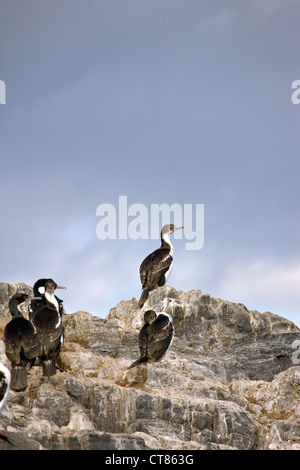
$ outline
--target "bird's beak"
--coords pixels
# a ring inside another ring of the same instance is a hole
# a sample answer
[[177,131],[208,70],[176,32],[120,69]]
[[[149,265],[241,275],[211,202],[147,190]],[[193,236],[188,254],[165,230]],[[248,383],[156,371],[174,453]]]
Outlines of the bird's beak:
[[66,287],[62,286],[56,286],[56,289],[68,289]]
[[41,297],[28,297],[27,299],[20,304],[19,305],[18,307],[26,306],[27,303],[27,305],[33,300],[39,300],[43,298]]
[[180,227],[175,227],[174,230],[184,229],[184,226]]
[[31,296],[27,298],[23,303],[26,303],[31,301],[32,300],[39,300],[43,298],[40,296],[32,296],[31,298]]

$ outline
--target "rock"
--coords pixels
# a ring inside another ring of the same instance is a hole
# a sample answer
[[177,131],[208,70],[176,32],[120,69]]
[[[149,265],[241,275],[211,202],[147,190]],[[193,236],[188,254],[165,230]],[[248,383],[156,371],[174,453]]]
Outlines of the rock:
[[15,293],[19,292],[26,293],[30,295],[33,293],[32,288],[22,283],[10,285],[10,284],[0,282],[0,338],[4,337],[3,336],[3,331],[6,324],[12,319],[11,315],[9,311],[8,304],[10,299]]
[[[216,449],[300,449],[300,365],[293,346],[300,340],[300,331],[292,322],[268,312],[249,311],[244,305],[218,299],[198,290],[183,293],[166,285],[149,294],[149,308],[169,313],[174,321],[175,337],[167,356],[160,363],[144,365],[128,370],[128,366],[139,356],[138,337],[142,322],[142,314],[135,299],[121,302],[103,319],[82,311],[64,315],[65,335],[64,345],[59,357],[59,366],[64,370],[49,378],[44,378],[38,365],[28,371],[28,389],[24,392],[10,392],[9,398],[0,418],[1,425],[13,439],[15,449],[76,449],[137,450],[144,449],[193,450]],[[12,285],[0,283],[0,333],[9,320],[8,303],[10,296],[18,290],[31,292],[31,288],[23,284]],[[3,344],[0,340],[0,360],[9,366]],[[8,444],[0,443],[0,449],[11,450]]]

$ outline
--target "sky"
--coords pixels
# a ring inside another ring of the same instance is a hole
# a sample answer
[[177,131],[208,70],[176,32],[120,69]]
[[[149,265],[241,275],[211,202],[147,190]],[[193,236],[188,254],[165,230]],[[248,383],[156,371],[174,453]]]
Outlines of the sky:
[[139,299],[141,291],[139,267],[145,256],[160,246],[159,236],[121,238],[118,229],[115,238],[100,239],[96,230],[101,217],[96,209],[106,203],[115,208],[116,221],[125,216],[118,204],[122,196],[133,211],[126,215],[128,225],[135,221],[134,208],[144,206],[151,226],[151,208],[158,203],[192,208],[192,224],[196,226],[196,207],[204,207],[204,220],[199,230],[204,238],[203,246],[195,251],[186,248],[188,232],[182,231],[182,238],[174,238],[174,265],[168,284],[182,291],[199,289],[221,299],[245,304],[249,310],[269,311],[289,319],[300,326],[299,174],[300,126],[300,106],[292,101],[292,82],[300,80],[299,27],[300,8],[298,0],[253,0],[247,3],[236,0],[26,0],[2,0],[0,7],[0,78],[5,84],[5,104],[0,104],[0,212],[1,282],[34,284],[41,277],[51,278],[68,289],[58,292],[68,313],[83,310],[104,318],[121,300]]

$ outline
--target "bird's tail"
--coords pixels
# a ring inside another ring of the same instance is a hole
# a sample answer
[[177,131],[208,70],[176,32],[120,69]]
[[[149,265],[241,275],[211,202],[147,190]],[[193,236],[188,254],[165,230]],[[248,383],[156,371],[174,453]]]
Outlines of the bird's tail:
[[144,356],[140,358],[131,364],[128,368],[129,369],[130,369],[140,364],[148,362],[148,357],[146,356]]
[[148,299],[149,295],[150,289],[143,289],[139,302],[139,308],[142,308],[147,299]]
[[25,390],[27,386],[27,369],[21,366],[17,366],[12,368],[11,375],[11,379],[10,388],[13,390],[18,391]]
[[47,359],[49,360],[42,361],[42,365],[43,375],[49,377],[56,374],[56,364],[55,359]]

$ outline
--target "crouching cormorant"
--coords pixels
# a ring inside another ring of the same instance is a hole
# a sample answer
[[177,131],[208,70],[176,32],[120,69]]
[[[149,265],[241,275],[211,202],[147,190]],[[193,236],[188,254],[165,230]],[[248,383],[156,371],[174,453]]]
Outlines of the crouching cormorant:
[[147,310],[144,315],[144,321],[145,323],[142,328],[139,335],[139,340],[140,358],[129,366],[129,369],[140,364],[150,362],[148,363],[160,361],[166,354],[171,345],[174,335],[174,329],[171,317],[165,313],[160,313],[158,316],[154,310]]
[[173,224],[167,224],[169,225],[164,225],[161,231],[161,246],[156,250],[144,259],[140,266],[140,278],[143,290],[139,302],[139,306],[141,309],[148,298],[149,292],[159,287],[164,285],[167,281],[171,271],[173,263],[173,247],[170,241],[170,236],[174,231],[185,228],[183,227],[177,227]]
[[23,317],[19,305],[30,299],[29,295],[22,293],[17,293],[12,296],[9,302],[9,309],[13,318],[5,327],[3,337],[5,345],[6,355],[12,365],[11,376],[11,380],[10,389],[17,391],[26,389],[27,385],[27,368],[33,365],[36,357],[40,354],[41,349],[37,333],[34,327],[30,321]]
[[35,284],[33,288],[34,293],[41,296],[41,300],[35,300],[31,302],[31,308],[30,319],[38,334],[41,345],[41,352],[39,356],[39,360],[42,366],[44,376],[51,376],[56,374],[56,360],[59,355],[63,341],[62,305],[62,301],[55,296],[54,293],[55,289],[65,289],[65,287],[59,286],[51,279],[40,279]]

